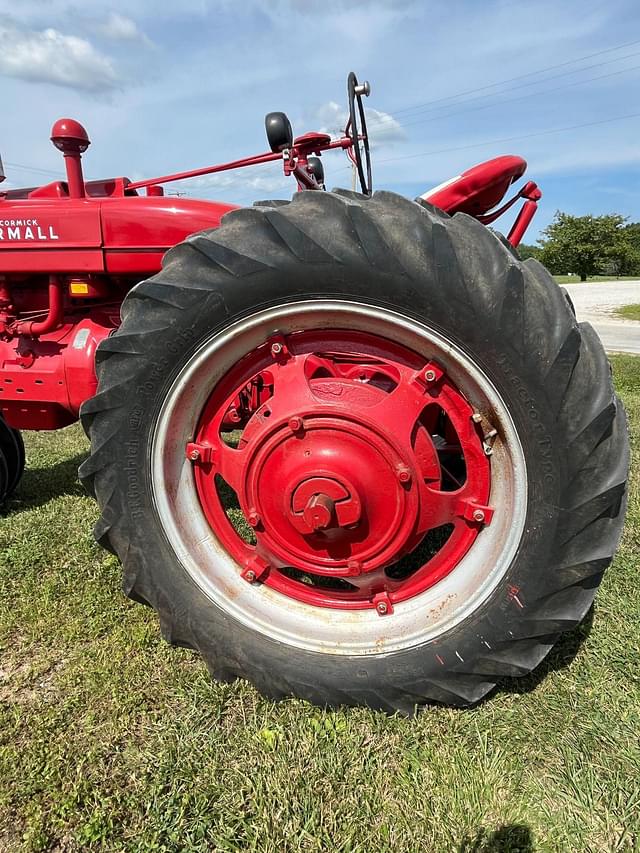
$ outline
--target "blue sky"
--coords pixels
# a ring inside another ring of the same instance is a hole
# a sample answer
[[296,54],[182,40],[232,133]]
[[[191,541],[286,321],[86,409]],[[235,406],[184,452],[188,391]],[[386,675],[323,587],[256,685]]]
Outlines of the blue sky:
[[[76,117],[86,125],[93,144],[85,156],[85,172],[91,178],[125,174],[133,179],[224,161],[266,150],[263,117],[268,110],[285,109],[298,133],[313,129],[337,129],[343,119],[346,74],[352,69],[372,83],[370,107],[375,185],[413,196],[484,159],[504,153],[517,153],[529,160],[529,174],[545,192],[531,237],[549,222],[558,208],[575,214],[617,212],[640,221],[640,116],[612,121],[640,111],[640,4],[635,0],[483,0],[349,0],[180,0],[135,0],[76,4],[62,0],[0,0],[0,148],[10,185],[30,185],[50,179],[41,170],[62,175],[61,158],[47,139],[53,121],[62,116]],[[193,181],[171,190],[244,204],[263,197],[286,197],[295,189],[274,165]],[[328,186],[349,185],[350,174],[339,152],[324,157]],[[557,128],[592,125],[556,133]]]

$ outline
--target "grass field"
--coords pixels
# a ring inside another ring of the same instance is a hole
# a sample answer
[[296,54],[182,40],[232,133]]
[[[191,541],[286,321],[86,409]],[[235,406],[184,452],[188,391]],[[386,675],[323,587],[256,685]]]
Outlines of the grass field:
[[[617,276],[619,277],[608,275],[610,276],[590,276],[586,283],[593,282],[608,282],[610,281],[615,282],[629,280],[637,280],[639,276]],[[556,275],[554,278],[558,284],[579,283],[580,281],[580,277],[576,275]]]
[[628,304],[630,305],[625,305],[619,308],[616,312],[617,315],[624,319],[631,320],[640,321],[640,304]]
[[29,471],[0,523],[0,851],[225,851],[362,853],[366,851],[492,853],[547,851],[632,851],[640,850],[640,633],[638,575],[640,564],[640,358],[617,356],[613,360],[617,386],[627,405],[634,436],[634,477],[624,542],[604,581],[591,618],[564,639],[538,671],[524,680],[510,681],[487,702],[468,712],[433,707],[413,721],[361,709],[325,712],[296,699],[277,704],[264,700],[246,683],[212,684],[195,654],[165,645],[152,612],[122,598],[118,561],[97,548],[90,533],[97,511],[76,481],[76,468],[88,448],[79,428],[27,436]]

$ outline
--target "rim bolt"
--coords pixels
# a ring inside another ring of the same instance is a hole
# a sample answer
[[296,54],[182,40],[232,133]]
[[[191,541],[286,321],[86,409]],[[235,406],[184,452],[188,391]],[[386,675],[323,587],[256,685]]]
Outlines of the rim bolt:
[[283,350],[283,348],[282,344],[278,342],[274,342],[271,346],[271,354],[274,358],[275,357],[281,354]]
[[410,482],[411,478],[411,471],[407,466],[403,465],[399,465],[396,469],[396,474],[399,481],[404,484]]
[[445,373],[442,367],[434,361],[430,361],[413,375],[412,382],[416,382],[421,391],[427,391],[432,395],[438,392],[437,384],[444,378]]
[[378,615],[383,616],[393,614],[394,610],[392,601],[391,600],[386,592],[382,592],[373,597],[373,604]]
[[297,432],[302,429],[303,424],[301,417],[291,417],[288,422],[289,429],[293,432]]
[[484,521],[485,519],[485,514],[483,510],[477,509],[473,512],[473,520],[479,523]]
[[347,565],[351,576],[356,576],[361,574],[362,570],[362,565],[361,561],[357,560],[350,560]]
[[214,461],[215,449],[209,445],[203,444],[199,444],[195,442],[188,442],[185,448],[185,455],[187,459],[194,463],[199,463],[207,465]]
[[258,556],[255,556],[251,561],[250,566],[241,572],[242,579],[252,584],[261,582],[269,572],[270,566],[265,560]]
[[254,528],[257,527],[260,522],[260,518],[256,511],[251,511],[248,516],[247,520],[250,526]]
[[480,413],[476,412],[474,413],[473,413],[471,417],[474,423],[481,423],[482,421],[482,416]]

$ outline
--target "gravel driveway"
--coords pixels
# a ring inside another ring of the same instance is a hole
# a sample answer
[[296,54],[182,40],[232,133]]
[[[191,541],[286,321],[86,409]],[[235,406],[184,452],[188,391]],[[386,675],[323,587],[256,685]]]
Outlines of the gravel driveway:
[[563,285],[569,293],[574,303],[578,320],[590,322],[598,333],[607,351],[640,354],[640,322],[621,319],[615,315],[616,308],[628,304],[640,304],[640,279],[631,281],[618,281],[571,284]]

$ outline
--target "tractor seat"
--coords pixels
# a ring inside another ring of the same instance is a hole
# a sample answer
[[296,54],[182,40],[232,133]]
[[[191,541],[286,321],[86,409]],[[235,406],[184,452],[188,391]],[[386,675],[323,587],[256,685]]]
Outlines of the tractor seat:
[[477,165],[419,196],[419,199],[435,206],[452,215],[458,212],[463,212],[473,216],[480,216],[485,214],[497,205],[505,195],[510,185],[524,174],[527,164],[524,159],[511,155],[504,155]]

